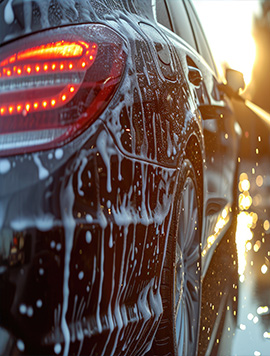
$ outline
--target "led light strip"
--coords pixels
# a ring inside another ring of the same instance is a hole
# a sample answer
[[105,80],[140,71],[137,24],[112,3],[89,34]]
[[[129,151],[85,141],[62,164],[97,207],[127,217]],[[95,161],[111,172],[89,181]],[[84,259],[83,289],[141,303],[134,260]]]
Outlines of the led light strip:
[[[28,49],[11,56],[0,62],[0,78],[4,79],[5,78],[26,76],[44,73],[48,73],[69,71],[80,71],[84,70],[90,66],[96,57],[98,47],[97,44],[93,44],[89,45],[84,42],[80,41],[76,43],[63,42],[59,48],[59,42]],[[39,60],[41,63],[34,63]]]
[[[71,100],[78,90],[83,80],[85,72],[93,63],[96,57],[98,48],[97,44],[93,43],[88,44],[82,41],[74,42],[69,42],[62,41],[54,43],[50,43],[36,47],[30,48],[13,55],[0,62],[0,103],[0,116],[13,115],[21,114],[25,116],[30,112],[35,112],[53,109],[62,106]],[[49,96],[48,95],[42,96],[42,90],[47,89],[59,89],[59,93]],[[24,95],[24,100],[20,99]]]
[[7,80],[0,80],[0,94],[9,93],[11,87],[12,88],[12,92],[16,91],[20,91],[34,88],[41,89],[44,87],[53,86],[58,86],[70,84],[80,84],[84,77],[84,73],[80,72],[76,72],[71,74],[67,73],[60,74],[54,74],[44,75],[36,77],[23,78]]

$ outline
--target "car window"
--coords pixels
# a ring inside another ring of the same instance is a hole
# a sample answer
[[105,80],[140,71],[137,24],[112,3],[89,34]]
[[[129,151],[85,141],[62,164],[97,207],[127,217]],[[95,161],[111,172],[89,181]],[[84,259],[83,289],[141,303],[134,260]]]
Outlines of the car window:
[[191,26],[189,18],[182,0],[167,0],[167,5],[170,17],[171,17],[174,32],[180,36],[182,38],[192,47],[197,51],[197,47],[196,42],[194,36],[193,30]]
[[185,6],[187,11],[193,28],[199,52],[216,74],[217,72],[216,67],[213,59],[212,54],[207,41],[203,30],[196,13],[190,1],[189,0],[185,0],[184,3]]
[[167,28],[172,31],[173,30],[169,16],[166,3],[165,4],[165,0],[156,0],[156,5],[155,3],[156,9],[155,7],[156,14],[156,18],[157,22],[161,24]]

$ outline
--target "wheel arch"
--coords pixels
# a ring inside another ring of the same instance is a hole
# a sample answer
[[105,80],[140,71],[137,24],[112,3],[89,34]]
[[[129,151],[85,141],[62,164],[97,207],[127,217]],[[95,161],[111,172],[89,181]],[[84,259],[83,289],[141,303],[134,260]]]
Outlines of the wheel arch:
[[201,144],[198,138],[195,134],[192,134],[189,138],[186,145],[185,150],[185,154],[184,158],[185,158],[189,159],[193,166],[196,174],[198,188],[198,192],[201,202],[203,208],[204,196],[204,183],[203,160]]

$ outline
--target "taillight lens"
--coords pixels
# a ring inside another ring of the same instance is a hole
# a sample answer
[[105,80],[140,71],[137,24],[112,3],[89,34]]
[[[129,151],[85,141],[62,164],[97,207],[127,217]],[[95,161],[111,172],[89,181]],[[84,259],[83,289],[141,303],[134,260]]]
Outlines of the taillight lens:
[[0,56],[0,155],[20,153],[55,147],[62,145],[75,137],[88,127],[106,107],[119,84],[124,70],[126,55],[123,39],[111,29],[103,25],[92,24],[54,29],[29,36],[8,45],[1,49]]

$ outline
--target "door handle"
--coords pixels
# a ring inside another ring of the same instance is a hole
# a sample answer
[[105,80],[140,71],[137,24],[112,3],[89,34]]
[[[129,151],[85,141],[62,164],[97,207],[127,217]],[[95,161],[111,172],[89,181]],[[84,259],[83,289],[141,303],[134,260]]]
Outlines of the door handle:
[[201,71],[199,69],[192,66],[188,66],[188,70],[189,70],[188,74],[188,78],[189,80],[194,86],[199,87],[202,81],[203,81],[203,77]]

